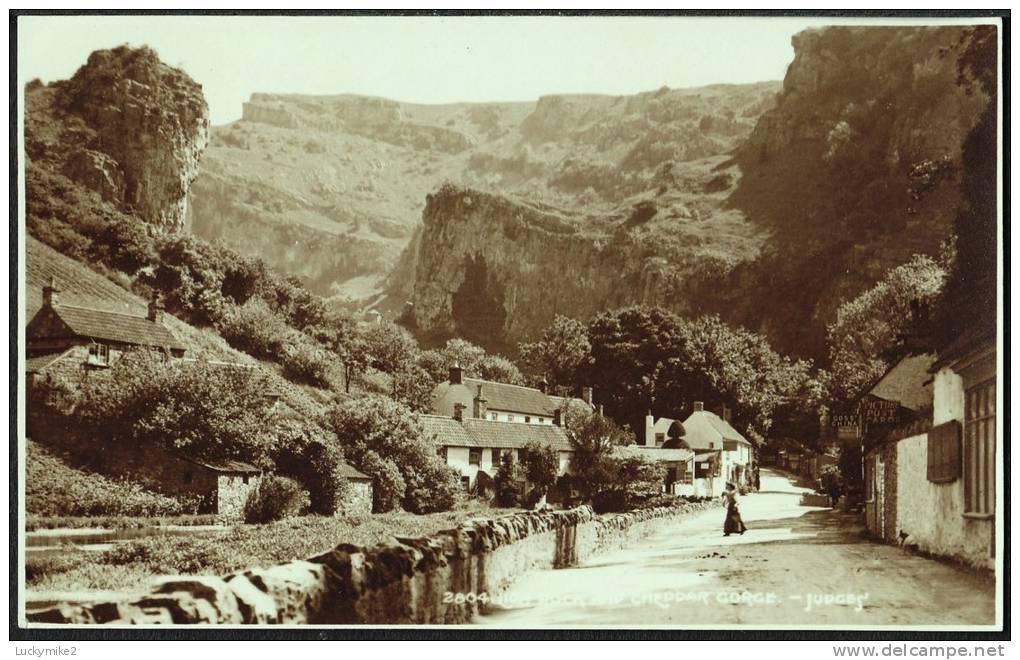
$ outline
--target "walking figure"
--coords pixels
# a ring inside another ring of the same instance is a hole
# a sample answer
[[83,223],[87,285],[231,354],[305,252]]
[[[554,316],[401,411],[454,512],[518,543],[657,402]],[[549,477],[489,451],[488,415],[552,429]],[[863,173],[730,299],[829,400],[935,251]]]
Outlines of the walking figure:
[[738,533],[742,535],[746,530],[739,511],[736,485],[732,482],[727,482],[725,491],[723,495],[727,509],[727,512],[724,524],[724,536],[728,536],[732,533]]

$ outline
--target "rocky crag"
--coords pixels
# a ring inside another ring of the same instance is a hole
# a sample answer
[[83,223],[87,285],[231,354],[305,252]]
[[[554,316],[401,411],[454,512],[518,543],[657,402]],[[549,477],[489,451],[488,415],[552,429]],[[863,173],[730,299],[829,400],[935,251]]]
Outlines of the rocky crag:
[[[935,254],[952,233],[953,220],[961,208],[961,146],[989,100],[963,82],[959,58],[974,28],[831,28],[801,33],[794,38],[795,56],[774,106],[767,105],[754,127],[744,138],[734,129],[734,152],[720,157],[692,146],[689,159],[674,146],[660,149],[662,132],[640,122],[634,135],[645,150],[632,146],[614,168],[625,175],[627,163],[641,162],[655,174],[628,188],[619,176],[590,179],[593,189],[618,191],[613,205],[566,208],[537,203],[524,192],[496,197],[475,189],[445,188],[429,198],[421,228],[394,274],[393,287],[413,287],[414,320],[425,335],[462,334],[493,347],[506,347],[535,335],[558,313],[584,318],[602,309],[633,303],[660,304],[683,314],[720,313],[725,319],[765,332],[782,351],[824,359],[824,329],[840,305],[917,252]],[[572,102],[542,101],[521,127],[531,145],[553,138],[565,125],[582,126],[570,136],[600,136],[600,131],[584,127],[584,110]],[[672,103],[662,105],[661,112],[680,112]]]
[[71,79],[46,86],[31,82],[26,91],[27,112],[26,143],[27,157],[100,194],[103,199],[143,220],[153,232],[176,232],[184,229],[188,189],[199,172],[199,159],[208,141],[208,109],[199,85],[183,72],[161,62],[152,49],[123,47],[94,52]]

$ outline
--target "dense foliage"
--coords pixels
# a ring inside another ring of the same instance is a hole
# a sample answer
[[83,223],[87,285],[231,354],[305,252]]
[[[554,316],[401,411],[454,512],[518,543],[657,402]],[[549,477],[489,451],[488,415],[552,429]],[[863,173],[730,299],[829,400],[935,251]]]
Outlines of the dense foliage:
[[945,257],[941,263],[925,255],[916,255],[911,261],[888,272],[879,283],[839,308],[836,319],[828,328],[831,365],[829,389],[834,401],[851,403],[861,396],[893,363],[916,345],[912,334],[921,330],[931,317],[946,279]]
[[72,467],[69,460],[65,460],[33,441],[28,441],[25,480],[26,513],[31,516],[162,516],[195,513],[200,503],[195,497],[171,497],[145,489],[142,485],[125,479],[115,480],[93,472]]
[[376,511],[389,511],[400,505],[410,512],[425,513],[446,510],[453,506],[460,491],[459,479],[438,454],[430,438],[425,436],[408,408],[386,397],[374,394],[335,403],[328,414],[328,423],[353,466],[376,479]]
[[306,511],[309,504],[309,494],[301,488],[300,484],[289,478],[277,476],[266,476],[261,482],[257,488],[251,491],[245,504],[243,513],[245,522],[251,524],[263,524],[298,515]]

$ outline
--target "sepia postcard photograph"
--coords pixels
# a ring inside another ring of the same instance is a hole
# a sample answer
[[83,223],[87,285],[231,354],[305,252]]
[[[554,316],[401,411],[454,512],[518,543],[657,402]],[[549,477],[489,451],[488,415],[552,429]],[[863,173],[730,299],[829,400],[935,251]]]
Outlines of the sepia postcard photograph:
[[691,14],[600,12],[91,12],[10,11],[10,627],[14,640],[95,639],[168,634],[245,639],[349,639],[357,635],[509,639],[657,634],[666,639],[739,638],[986,640],[981,656],[1009,631],[1009,442],[1007,180],[1009,12]]

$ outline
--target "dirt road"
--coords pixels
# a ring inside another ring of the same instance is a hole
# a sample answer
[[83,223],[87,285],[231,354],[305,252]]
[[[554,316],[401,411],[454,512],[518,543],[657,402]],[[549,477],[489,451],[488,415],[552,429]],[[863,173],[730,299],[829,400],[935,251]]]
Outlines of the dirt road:
[[797,627],[832,626],[892,627],[993,625],[995,621],[994,581],[988,576],[910,554],[897,547],[869,542],[863,535],[858,516],[799,506],[800,489],[779,473],[762,472],[762,492],[742,498],[742,512],[749,529],[744,536],[722,537],[723,510],[714,510],[663,528],[639,546],[596,557],[577,568],[541,571],[521,577],[478,624],[501,626],[590,626],[607,625],[748,626],[784,625]]

